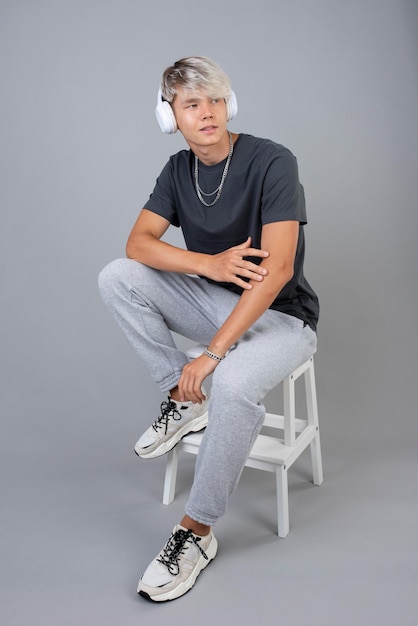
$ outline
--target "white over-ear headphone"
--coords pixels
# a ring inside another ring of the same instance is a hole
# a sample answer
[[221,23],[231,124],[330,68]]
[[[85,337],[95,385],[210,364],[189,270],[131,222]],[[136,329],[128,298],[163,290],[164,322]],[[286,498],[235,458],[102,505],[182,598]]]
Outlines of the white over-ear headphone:
[[[162,96],[161,87],[158,91],[157,104],[155,112],[160,127],[163,133],[172,134],[177,131],[177,123],[171,106],[169,102],[163,100]],[[235,93],[231,91],[230,96],[226,99],[227,115],[227,121],[232,120],[237,114],[238,107],[237,104],[237,99]]]

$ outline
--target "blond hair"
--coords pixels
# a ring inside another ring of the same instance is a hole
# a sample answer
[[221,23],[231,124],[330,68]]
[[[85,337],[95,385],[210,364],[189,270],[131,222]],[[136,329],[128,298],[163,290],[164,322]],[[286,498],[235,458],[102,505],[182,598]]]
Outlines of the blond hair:
[[198,56],[194,57],[188,57],[178,60],[164,71],[161,84],[161,91],[163,99],[172,104],[180,88],[192,92],[199,90],[211,97],[216,98],[223,98],[227,99],[231,93],[231,87],[229,78],[219,65],[214,61],[207,57]]

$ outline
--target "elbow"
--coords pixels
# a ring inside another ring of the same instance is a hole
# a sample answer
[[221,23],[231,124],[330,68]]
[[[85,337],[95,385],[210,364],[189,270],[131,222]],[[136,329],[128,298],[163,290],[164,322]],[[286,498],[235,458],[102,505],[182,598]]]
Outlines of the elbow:
[[132,242],[128,239],[125,250],[126,256],[127,258],[132,259],[133,257],[133,249]]
[[294,267],[292,266],[288,266],[284,267],[281,273],[280,289],[278,290],[280,291],[291,281],[294,276]]
[[150,254],[152,257],[152,252],[153,246],[156,240],[154,236],[142,233],[130,234],[127,241],[125,250],[127,258],[137,261],[141,263],[146,263],[150,258]]
[[[294,266],[286,265],[281,268],[273,274],[269,276],[271,280],[268,283],[270,287],[270,296],[273,301],[281,291],[292,279],[294,275]],[[263,280],[267,283],[266,279]]]
[[126,256],[127,258],[136,260],[141,261],[141,257],[140,253],[141,247],[138,242],[136,238],[135,239],[131,236],[130,236],[127,241],[125,250]]
[[294,276],[294,268],[293,264],[292,266],[289,265],[283,269],[283,275],[284,285],[291,281]]
[[282,260],[280,264],[278,264],[277,271],[276,275],[278,283],[283,287],[293,278],[294,274],[294,259],[286,259],[288,258]]

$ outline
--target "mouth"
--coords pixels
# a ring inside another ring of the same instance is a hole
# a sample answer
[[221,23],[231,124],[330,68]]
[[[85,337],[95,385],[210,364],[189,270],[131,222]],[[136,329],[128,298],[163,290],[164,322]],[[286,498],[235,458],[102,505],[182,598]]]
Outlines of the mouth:
[[210,125],[200,128],[201,132],[208,133],[215,131],[218,127],[214,125]]

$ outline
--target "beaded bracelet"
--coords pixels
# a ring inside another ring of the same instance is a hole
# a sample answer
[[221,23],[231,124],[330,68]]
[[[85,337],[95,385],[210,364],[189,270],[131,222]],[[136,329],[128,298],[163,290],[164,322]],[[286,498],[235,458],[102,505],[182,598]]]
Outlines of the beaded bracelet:
[[215,360],[220,362],[221,361],[226,357],[224,356],[219,356],[211,352],[207,349],[206,349],[204,353],[207,356]]

